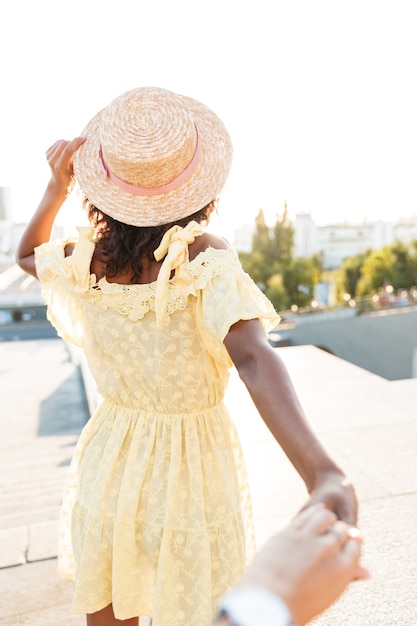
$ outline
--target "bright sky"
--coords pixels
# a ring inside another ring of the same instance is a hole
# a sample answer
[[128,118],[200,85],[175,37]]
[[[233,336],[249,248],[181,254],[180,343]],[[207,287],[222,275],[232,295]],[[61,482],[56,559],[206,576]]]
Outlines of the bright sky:
[[225,229],[248,223],[262,207],[269,219],[282,212],[285,201],[292,216],[299,212],[310,212],[317,223],[382,219],[387,220],[417,214],[417,90],[415,86],[417,71],[416,5],[414,0],[141,0],[71,0],[4,0],[0,5],[1,98],[0,103],[0,185],[11,186],[15,220],[26,220],[35,208],[49,176],[43,153],[56,139],[77,136],[91,117],[121,92],[143,85],[161,86],[199,99],[216,111],[231,132],[235,152],[232,172],[224,191],[220,208]]

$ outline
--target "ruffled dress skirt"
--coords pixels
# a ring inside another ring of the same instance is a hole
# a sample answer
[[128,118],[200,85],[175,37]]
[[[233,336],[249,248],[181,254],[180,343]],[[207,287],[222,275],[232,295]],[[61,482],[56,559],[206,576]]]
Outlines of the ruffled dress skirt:
[[195,414],[156,414],[118,406],[104,400],[83,430],[73,458],[62,507],[59,566],[61,574],[76,581],[74,610],[92,614],[111,603],[119,620],[142,614],[152,616],[154,626],[207,626],[213,617],[215,600],[238,580],[254,547],[249,494],[241,449],[234,427],[223,404]]

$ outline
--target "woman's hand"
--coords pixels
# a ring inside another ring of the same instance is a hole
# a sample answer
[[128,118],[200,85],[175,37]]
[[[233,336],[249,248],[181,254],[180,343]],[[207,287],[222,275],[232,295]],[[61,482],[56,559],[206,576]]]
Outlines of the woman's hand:
[[78,137],[70,141],[59,140],[52,145],[46,152],[46,157],[51,170],[51,179],[49,184],[49,188],[53,188],[57,191],[69,195],[74,185],[75,181],[73,167],[73,158],[76,151],[86,138]]
[[34,249],[49,240],[55,218],[60,208],[71,191],[74,183],[73,158],[76,151],[86,138],[78,137],[71,141],[59,140],[47,150],[46,155],[51,171],[51,177],[38,207],[32,218],[27,226],[19,243],[16,254],[16,262],[25,272],[37,278]]
[[357,521],[358,506],[355,492],[351,484],[343,473],[333,471],[319,473],[314,486],[310,493],[310,498],[305,508],[320,502],[325,504],[327,508],[334,512],[338,519],[342,520],[348,524],[355,525]]

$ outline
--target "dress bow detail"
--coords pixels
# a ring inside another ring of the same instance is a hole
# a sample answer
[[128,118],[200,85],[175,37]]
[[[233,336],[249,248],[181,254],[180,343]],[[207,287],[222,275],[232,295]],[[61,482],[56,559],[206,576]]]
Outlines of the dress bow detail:
[[79,237],[74,247],[73,254],[65,259],[64,268],[64,273],[67,278],[74,280],[77,292],[82,293],[87,291],[91,283],[90,270],[90,265],[95,246],[94,239],[94,229],[88,226],[86,227],[77,227]]
[[159,246],[154,252],[155,259],[158,261],[164,258],[163,262],[160,269],[156,283],[155,300],[155,312],[158,326],[167,321],[168,317],[167,307],[169,282],[173,270],[176,275],[183,265],[189,262],[188,246],[194,241],[197,236],[202,234],[203,230],[199,224],[195,221],[190,221],[185,228],[176,225],[169,229],[164,235]]

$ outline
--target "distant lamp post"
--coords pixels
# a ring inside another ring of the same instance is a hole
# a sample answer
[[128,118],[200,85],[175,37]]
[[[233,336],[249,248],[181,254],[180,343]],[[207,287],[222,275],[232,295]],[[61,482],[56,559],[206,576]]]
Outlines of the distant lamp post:
[[349,303],[351,299],[351,294],[347,293],[346,292],[343,296],[343,298],[346,304],[350,304]]
[[385,289],[388,294],[392,294],[394,290],[394,287],[390,284],[388,285],[387,285]]
[[299,309],[298,305],[294,304],[291,307],[291,311],[295,313],[298,312],[298,307]]

